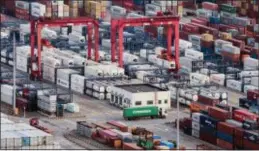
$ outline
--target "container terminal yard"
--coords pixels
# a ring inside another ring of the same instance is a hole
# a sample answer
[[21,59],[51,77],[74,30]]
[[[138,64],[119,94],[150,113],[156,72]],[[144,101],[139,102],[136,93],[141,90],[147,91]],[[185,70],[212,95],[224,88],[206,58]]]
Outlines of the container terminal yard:
[[184,1],[170,0],[112,0],[108,1],[96,0],[0,0],[1,23],[1,35],[0,39],[1,51],[0,73],[1,109],[1,150],[259,150],[259,5],[259,0],[188,0]]

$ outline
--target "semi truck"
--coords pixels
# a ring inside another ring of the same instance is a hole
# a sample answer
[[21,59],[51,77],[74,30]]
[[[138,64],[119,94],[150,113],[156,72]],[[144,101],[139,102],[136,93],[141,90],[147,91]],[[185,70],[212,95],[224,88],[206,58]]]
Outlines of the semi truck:
[[167,112],[164,108],[160,108],[156,106],[148,106],[144,107],[134,107],[124,108],[123,111],[123,115],[124,119],[129,120],[131,120],[142,117],[151,117],[152,119],[155,118],[165,118],[167,116]]

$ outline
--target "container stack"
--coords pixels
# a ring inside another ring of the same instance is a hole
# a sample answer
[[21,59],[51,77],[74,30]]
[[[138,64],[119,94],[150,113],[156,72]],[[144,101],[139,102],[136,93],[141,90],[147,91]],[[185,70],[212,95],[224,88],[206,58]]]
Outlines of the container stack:
[[1,115],[1,149],[6,150],[27,150],[54,149],[60,149],[60,147],[58,143],[54,142],[54,140],[53,136],[36,128],[24,123],[13,123],[15,122],[9,120]]
[[245,98],[240,98],[239,101],[239,106],[243,108],[245,108],[252,111],[256,112],[258,110],[252,110],[258,108],[259,104],[259,91],[258,89],[256,90],[251,89],[247,91],[247,97]]
[[[109,121],[106,123],[90,123],[86,121],[78,121],[77,123],[77,127],[76,131],[80,136],[93,139],[94,140],[113,148],[118,149],[129,150],[156,149],[162,150],[166,149],[167,150],[176,148],[176,143],[163,140],[160,136],[154,135],[153,132],[149,131],[144,128],[138,127],[137,128],[133,127],[132,128],[121,122],[117,121]],[[149,133],[147,134],[150,134],[145,137],[150,139],[146,140],[140,137],[140,132],[144,131],[143,130]],[[139,142],[142,142],[149,143],[149,145],[143,145]]]
[[78,10],[79,8],[78,9],[79,5],[78,3],[80,2],[76,0],[70,0],[69,3],[69,16],[72,17],[78,17]]
[[49,115],[55,114],[56,113],[57,101],[57,95],[52,92],[49,90],[43,91],[45,90],[38,90],[37,95],[38,100],[37,103],[38,109],[44,113],[48,114]]
[[100,19],[105,17],[106,15],[106,1],[86,1],[85,4],[85,10],[87,14],[88,15],[97,19]]
[[18,19],[29,20],[30,18],[30,3],[25,1],[15,1],[15,17],[20,18]]
[[[233,110],[232,117],[231,116],[231,112],[226,109],[221,109],[223,108],[208,106],[206,114],[204,111],[200,112],[193,112],[192,115],[191,124],[187,124],[187,122],[183,123],[185,125],[184,132],[187,134],[208,142],[212,144],[220,147],[223,149],[227,149],[231,150],[236,149],[259,149],[258,140],[259,135],[258,134],[259,127],[257,121],[259,116],[248,111],[244,109],[239,109]],[[192,132],[191,132],[186,129],[192,129]]]

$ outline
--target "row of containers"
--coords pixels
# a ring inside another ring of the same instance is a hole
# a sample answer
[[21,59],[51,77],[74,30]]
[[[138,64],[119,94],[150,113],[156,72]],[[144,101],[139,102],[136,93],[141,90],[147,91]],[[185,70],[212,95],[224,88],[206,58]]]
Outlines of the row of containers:
[[30,1],[21,0],[17,1],[11,0],[7,2],[3,2],[3,5],[5,9],[7,14],[11,14],[20,19],[29,20],[37,19],[41,17],[61,18],[66,17],[78,17],[84,15],[92,17],[97,19],[104,18],[106,15],[106,8],[110,6],[110,2],[108,1],[87,1],[77,0],[69,1],[65,0],[53,1],[55,0],[48,1],[42,0],[30,2]]
[[259,90],[251,90],[251,89],[247,91],[247,96],[243,98],[240,98],[239,101],[239,106],[243,108],[245,108],[249,110],[254,113],[259,114]]
[[15,149],[13,150],[22,149],[60,149],[60,145],[53,141],[53,136],[40,130],[25,123],[16,123],[10,120],[6,117],[2,117],[2,113],[1,116],[1,149],[5,150],[6,149]]
[[217,107],[209,106],[207,111],[197,112],[192,112],[191,117],[183,120],[181,128],[183,129],[184,133],[218,146],[223,149],[227,149],[231,150],[235,149],[239,149],[258,150],[259,146],[258,120],[259,116],[250,112],[245,109],[234,109],[230,111]]
[[131,150],[153,149],[163,150],[164,149],[172,149],[176,148],[176,143],[174,142],[165,141],[159,136],[153,134],[153,132],[148,131],[144,128],[137,127],[129,127],[125,124],[119,121],[109,121],[106,123],[90,123],[86,121],[78,121],[77,124],[77,128],[76,130],[77,134],[83,137],[92,139],[101,143],[109,146],[116,149]]
[[[35,85],[31,84],[21,84],[23,85],[18,85],[16,94],[16,99],[15,103],[16,107],[20,113],[27,111],[30,112],[36,111],[40,111],[46,114],[51,115],[64,116],[64,112],[66,111],[72,113],[78,113],[79,111],[79,105],[70,101],[72,100],[71,95],[67,92],[62,93],[60,92],[56,92],[59,91],[49,87],[47,88],[38,88],[33,86]],[[13,91],[14,91],[13,86],[8,84],[1,84],[1,102],[6,104],[10,106],[13,105],[14,94]]]

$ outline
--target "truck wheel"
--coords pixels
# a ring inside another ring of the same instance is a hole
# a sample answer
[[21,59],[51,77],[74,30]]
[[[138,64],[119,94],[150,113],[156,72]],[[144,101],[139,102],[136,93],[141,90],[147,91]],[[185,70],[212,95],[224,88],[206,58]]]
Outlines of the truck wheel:
[[154,116],[151,116],[151,119],[154,119]]

